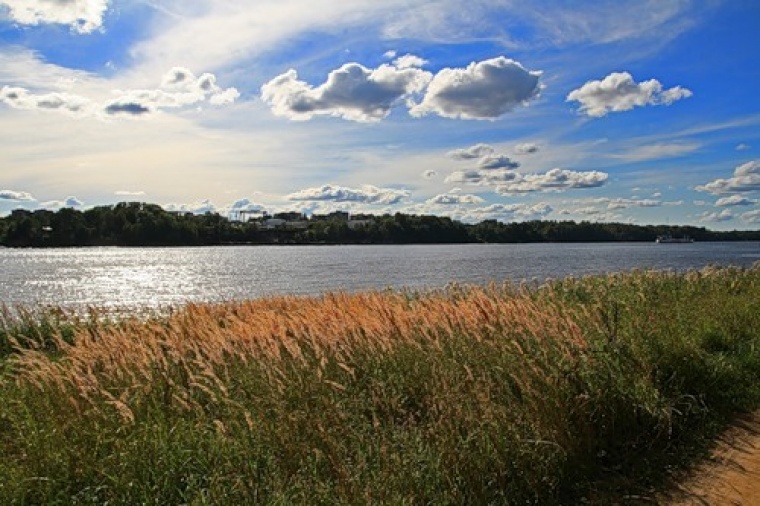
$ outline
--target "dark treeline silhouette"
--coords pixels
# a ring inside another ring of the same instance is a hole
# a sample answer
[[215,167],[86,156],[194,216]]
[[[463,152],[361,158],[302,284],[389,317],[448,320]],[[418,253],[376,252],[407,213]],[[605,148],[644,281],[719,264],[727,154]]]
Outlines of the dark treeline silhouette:
[[83,211],[65,208],[55,212],[46,210],[15,210],[8,216],[0,219],[0,245],[12,247],[131,246],[182,246],[233,244],[380,244],[447,243],[592,242],[631,241],[654,241],[658,235],[688,236],[698,241],[737,240],[760,240],[760,231],[711,231],[702,227],[561,221],[535,221],[508,223],[488,220],[475,224],[465,224],[446,217],[409,215],[399,213],[380,216],[359,216],[350,221],[345,213],[294,220],[296,213],[277,215],[287,219],[265,221],[261,218],[244,222],[234,221],[214,213],[199,215],[171,212],[153,204],[131,202],[97,207]]

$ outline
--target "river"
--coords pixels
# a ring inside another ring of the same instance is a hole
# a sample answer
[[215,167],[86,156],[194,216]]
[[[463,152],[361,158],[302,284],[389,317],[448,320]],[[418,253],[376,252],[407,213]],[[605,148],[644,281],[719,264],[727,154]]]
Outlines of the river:
[[379,245],[361,246],[255,246],[176,248],[0,249],[0,303],[11,305],[53,304],[68,307],[86,306],[159,308],[188,302],[240,299],[279,294],[315,294],[337,290],[353,291],[393,287],[420,289],[441,287],[450,282],[483,284],[492,281],[542,281],[551,278],[640,269],[661,269],[682,271],[703,267],[709,264],[749,266],[760,259],[760,244],[756,242],[669,244],[642,243],[556,244]]

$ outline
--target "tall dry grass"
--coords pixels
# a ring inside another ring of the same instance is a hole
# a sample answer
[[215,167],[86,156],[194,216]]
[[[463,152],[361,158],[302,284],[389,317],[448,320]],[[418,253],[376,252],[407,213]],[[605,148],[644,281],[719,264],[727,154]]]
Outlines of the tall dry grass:
[[10,335],[16,347],[4,365],[0,413],[0,447],[7,457],[0,466],[0,501],[7,502],[346,504],[471,504],[554,503],[606,497],[620,487],[640,492],[657,470],[679,458],[697,435],[709,434],[731,411],[756,406],[760,396],[752,378],[760,371],[755,345],[760,341],[760,270],[716,269],[686,274],[643,272],[560,281],[535,289],[493,285],[484,288],[455,286],[431,293],[399,292],[335,293],[313,298],[283,297],[218,304],[190,304],[162,317],[111,320],[99,319],[65,325],[65,332],[47,332],[43,348]]

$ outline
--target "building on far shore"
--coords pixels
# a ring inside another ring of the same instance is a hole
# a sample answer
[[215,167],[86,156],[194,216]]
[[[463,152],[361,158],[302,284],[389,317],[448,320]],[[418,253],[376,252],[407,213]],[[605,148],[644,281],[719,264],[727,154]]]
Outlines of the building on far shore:
[[314,221],[337,220],[338,221],[348,222],[350,217],[349,213],[344,211],[336,211],[325,215],[319,214],[314,214],[311,216],[311,220]]

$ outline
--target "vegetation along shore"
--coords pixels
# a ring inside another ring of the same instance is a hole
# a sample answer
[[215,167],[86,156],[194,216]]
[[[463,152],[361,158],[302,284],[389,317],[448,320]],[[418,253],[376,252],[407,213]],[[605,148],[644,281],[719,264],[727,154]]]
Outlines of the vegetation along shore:
[[388,291],[354,294],[333,293],[311,298],[283,297],[214,304],[190,304],[163,315],[113,318],[94,309],[86,317],[51,307],[5,309],[0,331],[0,504],[580,504],[603,504],[627,499],[656,497],[669,475],[704,453],[717,432],[736,415],[760,407],[760,265],[750,269],[712,268],[680,274],[644,271],[557,281],[538,287],[502,285],[483,287],[454,286],[431,292]]
[[0,245],[16,247],[127,246],[187,246],[237,244],[399,244],[422,243],[490,243],[646,241],[654,242],[658,237],[687,238],[698,241],[713,241],[760,240],[760,231],[712,231],[701,227],[674,225],[635,225],[627,223],[612,223],[561,221],[536,221],[505,223],[489,220],[474,224],[463,223],[447,217],[410,215],[399,213],[381,215],[351,215],[345,212],[306,216],[297,212],[250,215],[242,213],[227,217],[214,213],[199,215],[166,211],[158,205],[135,202],[125,202],[110,206],[99,206],[83,211],[65,207],[55,212],[47,210],[30,211],[18,209],[0,220]]

